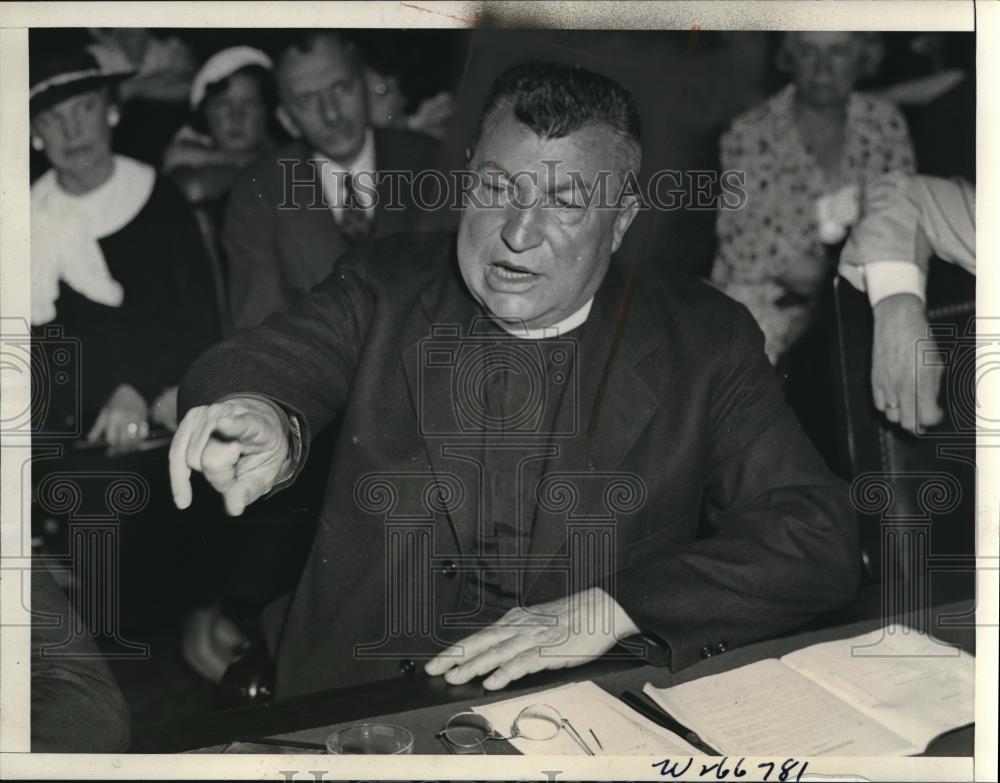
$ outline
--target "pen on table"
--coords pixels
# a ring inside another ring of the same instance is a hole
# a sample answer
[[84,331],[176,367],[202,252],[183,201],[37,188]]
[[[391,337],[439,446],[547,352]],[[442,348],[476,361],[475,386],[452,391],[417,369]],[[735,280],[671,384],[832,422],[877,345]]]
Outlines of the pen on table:
[[603,745],[600,741],[596,734],[594,733],[593,729],[589,729],[589,732],[594,739],[597,744],[598,748],[603,751],[604,750]]
[[671,731],[684,739],[690,744],[709,755],[717,756],[721,755],[708,745],[694,732],[681,724],[657,706],[646,701],[631,691],[625,691],[620,695],[621,700],[645,717],[658,725]]
[[265,738],[253,738],[236,740],[238,742],[249,744],[256,744],[280,747],[285,747],[314,750],[326,750],[326,746],[322,744],[302,741]]
[[592,756],[596,755],[593,751],[568,720],[563,719],[562,724],[571,737],[586,754]]

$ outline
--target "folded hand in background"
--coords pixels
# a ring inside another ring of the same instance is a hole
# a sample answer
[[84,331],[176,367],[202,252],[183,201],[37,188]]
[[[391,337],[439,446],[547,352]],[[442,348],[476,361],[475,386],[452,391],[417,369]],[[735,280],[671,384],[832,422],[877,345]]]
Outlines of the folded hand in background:
[[149,438],[154,428],[171,432],[177,429],[177,386],[164,389],[150,407],[139,391],[129,384],[120,384],[109,397],[87,435],[86,442],[89,446],[102,447],[106,444],[113,452],[128,452],[141,448],[144,441]]
[[945,415],[938,400],[943,371],[943,360],[931,361],[924,359],[920,349],[922,343],[928,343],[928,325],[925,306],[920,298],[911,294],[903,293],[889,296],[879,301],[874,309],[874,328],[871,381],[874,404],[889,420],[914,433],[940,423]]
[[113,450],[132,450],[149,434],[148,407],[143,397],[135,388],[128,384],[121,384],[112,392],[88,434],[87,441],[93,444],[104,439]]

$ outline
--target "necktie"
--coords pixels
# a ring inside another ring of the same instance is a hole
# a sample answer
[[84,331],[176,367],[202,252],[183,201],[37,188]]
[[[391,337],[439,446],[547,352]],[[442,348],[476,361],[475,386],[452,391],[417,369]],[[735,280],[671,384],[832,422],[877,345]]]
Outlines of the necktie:
[[344,175],[344,185],[345,201],[341,213],[341,231],[349,240],[354,241],[361,239],[368,235],[370,231],[370,223],[365,209],[360,203],[352,181],[354,177],[350,173]]

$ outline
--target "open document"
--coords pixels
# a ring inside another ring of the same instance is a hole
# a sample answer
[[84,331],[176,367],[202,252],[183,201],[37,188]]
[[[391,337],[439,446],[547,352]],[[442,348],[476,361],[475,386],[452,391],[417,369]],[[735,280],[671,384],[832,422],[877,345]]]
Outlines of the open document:
[[[697,756],[703,754],[680,737],[650,721],[592,682],[585,681],[473,708],[473,711],[486,717],[498,731],[506,736],[515,719],[524,708],[535,705],[546,705],[553,708],[570,723],[596,755],[658,755]],[[566,731],[561,731],[553,737],[543,741],[515,738],[510,743],[523,755],[586,755],[584,751]]]
[[857,637],[815,645],[792,653],[666,689],[646,685],[643,691],[675,718],[721,752],[732,755],[897,756],[921,753],[936,736],[974,722],[974,656],[904,626],[892,626]]

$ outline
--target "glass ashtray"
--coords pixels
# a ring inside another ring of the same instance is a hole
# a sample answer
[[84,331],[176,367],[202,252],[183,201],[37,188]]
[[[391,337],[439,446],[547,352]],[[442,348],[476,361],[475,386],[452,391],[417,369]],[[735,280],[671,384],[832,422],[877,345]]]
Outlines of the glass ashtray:
[[412,754],[414,739],[412,732],[398,725],[386,723],[364,723],[340,729],[327,737],[326,747],[329,754],[365,754],[388,755]]

